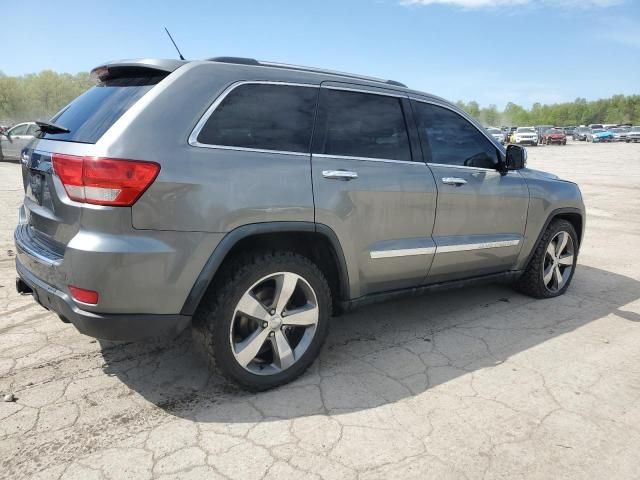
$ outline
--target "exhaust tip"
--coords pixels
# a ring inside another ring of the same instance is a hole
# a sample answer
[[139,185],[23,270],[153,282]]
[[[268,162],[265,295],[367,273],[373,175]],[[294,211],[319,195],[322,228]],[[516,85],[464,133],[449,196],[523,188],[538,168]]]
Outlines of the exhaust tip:
[[16,277],[16,289],[18,293],[22,295],[26,295],[33,294],[33,292],[32,288],[19,277]]

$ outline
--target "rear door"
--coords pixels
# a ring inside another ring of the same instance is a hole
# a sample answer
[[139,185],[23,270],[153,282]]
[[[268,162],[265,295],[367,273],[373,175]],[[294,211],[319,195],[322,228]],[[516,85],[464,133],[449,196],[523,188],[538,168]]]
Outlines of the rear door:
[[529,193],[526,183],[518,171],[511,171],[504,175],[497,170],[503,155],[486,134],[459,113],[442,104],[414,100],[413,105],[419,134],[437,185],[438,193],[438,203],[433,235],[436,246],[436,254],[426,282],[433,283],[509,270],[514,265],[521,248],[527,216]]
[[349,84],[324,82],[321,89],[312,153],[312,172],[316,222],[329,226],[337,235],[346,256],[352,298],[372,293],[419,285],[431,265],[435,246],[431,236],[436,206],[436,188],[433,176],[423,161],[414,128],[406,128],[414,124],[408,98],[391,91]]

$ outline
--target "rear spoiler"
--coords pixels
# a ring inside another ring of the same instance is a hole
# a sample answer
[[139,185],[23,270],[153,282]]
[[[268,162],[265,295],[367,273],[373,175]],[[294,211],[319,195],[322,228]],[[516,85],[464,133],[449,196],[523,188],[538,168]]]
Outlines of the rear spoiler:
[[121,60],[108,62],[98,66],[91,70],[91,76],[98,81],[103,81],[114,77],[134,75],[167,75],[189,62],[187,61],[168,59],[133,59],[129,60]]

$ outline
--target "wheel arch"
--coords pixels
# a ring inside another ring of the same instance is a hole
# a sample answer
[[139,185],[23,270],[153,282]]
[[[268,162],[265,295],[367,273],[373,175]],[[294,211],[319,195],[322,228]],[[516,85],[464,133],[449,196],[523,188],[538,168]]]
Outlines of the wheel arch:
[[270,250],[283,249],[290,250],[310,258],[321,270],[327,279],[333,297],[334,311],[340,310],[342,303],[350,298],[349,278],[345,258],[337,236],[328,226],[311,222],[288,222],[268,222],[245,225],[232,230],[223,238],[209,258],[195,282],[181,310],[181,314],[186,315],[194,314],[207,290],[225,263],[245,252],[252,250]]
[[578,238],[578,251],[581,245],[584,233],[584,228],[585,224],[584,217],[584,212],[577,208],[571,207],[564,207],[553,210],[548,216],[539,233],[535,242],[524,263],[525,268],[529,263],[546,230],[551,222],[557,219],[564,219],[571,223],[576,231]]

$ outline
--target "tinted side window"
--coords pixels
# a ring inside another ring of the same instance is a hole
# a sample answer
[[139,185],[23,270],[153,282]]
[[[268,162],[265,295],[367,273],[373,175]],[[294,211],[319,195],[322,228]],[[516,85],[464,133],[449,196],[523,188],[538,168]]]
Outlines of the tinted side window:
[[29,125],[28,129],[26,134],[34,137],[39,129],[37,125]]
[[417,123],[420,136],[424,148],[431,151],[431,163],[488,168],[495,168],[499,162],[498,152],[494,144],[489,141],[478,129],[457,113],[445,108],[421,102],[414,102]]
[[207,121],[197,138],[198,142],[206,144],[259,149],[298,152],[309,152],[310,141],[318,91],[318,88],[265,84],[246,84],[236,88],[226,96]]
[[316,153],[347,156],[402,160],[411,161],[411,151],[400,98],[364,93],[326,89],[322,89],[321,98],[322,112],[320,130],[320,140],[315,147]]

